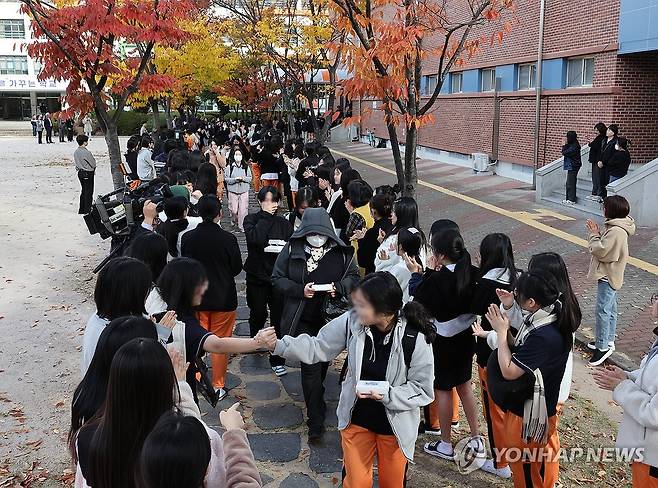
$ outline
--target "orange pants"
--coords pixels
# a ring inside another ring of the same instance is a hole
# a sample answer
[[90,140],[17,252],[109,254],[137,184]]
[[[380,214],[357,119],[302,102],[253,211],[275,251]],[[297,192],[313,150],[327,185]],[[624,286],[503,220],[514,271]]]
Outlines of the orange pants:
[[[205,329],[219,337],[231,337],[234,329],[237,313],[237,311],[222,312],[214,311],[205,312],[203,311],[198,313],[198,317],[201,324]],[[213,353],[211,358],[212,364],[212,380],[214,388],[223,388],[225,385],[225,378],[228,361],[228,356],[225,354],[217,354]]]
[[501,444],[505,437],[504,423],[505,413],[493,400],[489,394],[487,384],[487,373],[486,368],[482,368],[478,366],[478,371],[480,380],[482,399],[483,412],[487,427],[488,437],[495,467],[503,468],[509,465],[503,456],[497,456],[497,449],[503,446]]
[[407,460],[400,449],[396,437],[392,435],[380,435],[362,427],[351,424],[341,432],[344,467],[343,488],[360,488],[372,486],[373,482],[373,462],[376,453],[378,461],[378,479],[380,488],[402,488],[405,484],[407,465]]
[[[557,414],[548,418],[548,438],[547,443],[544,447],[536,443],[525,443],[522,439],[523,418],[506,411],[504,421],[505,439],[501,446],[506,449],[511,449],[511,451],[505,451],[505,455],[512,471],[515,488],[552,488],[558,483],[559,467],[559,457],[560,443],[557,431]],[[523,450],[529,450],[535,457],[527,462],[523,462]]]
[[254,190],[255,194],[256,193],[260,190],[261,186],[262,186],[260,177],[261,175],[261,169],[259,164],[255,163],[253,163],[251,167],[252,173],[252,182]]
[[270,186],[272,186],[279,190],[280,190],[279,184],[279,180],[275,180],[261,179],[261,187]]
[[651,476],[650,472],[651,466],[643,463],[638,462],[634,462],[632,465],[632,488],[658,488],[658,477]]
[[[435,430],[440,428],[439,413],[439,404],[438,395],[435,394],[435,398],[433,402],[425,407],[425,412],[426,416],[425,421],[428,426]],[[452,401],[453,409],[452,422],[459,422],[459,406],[460,402],[458,392],[453,387],[452,394]]]

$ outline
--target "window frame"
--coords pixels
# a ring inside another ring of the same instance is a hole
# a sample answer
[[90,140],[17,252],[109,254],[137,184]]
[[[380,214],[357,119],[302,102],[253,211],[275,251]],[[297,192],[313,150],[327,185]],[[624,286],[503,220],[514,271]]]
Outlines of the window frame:
[[[436,88],[438,84],[438,74],[432,74],[430,75],[424,75],[425,79],[425,83],[422,91],[424,96],[431,96]],[[431,80],[434,80],[433,87]]]
[[[566,78],[565,82],[566,88],[573,88],[592,87],[594,79],[595,56],[587,55],[586,56],[572,57],[566,59],[567,64],[566,71]],[[578,80],[578,85],[571,81],[571,69],[572,62],[580,62],[580,80]],[[592,65],[591,67],[592,79],[590,83],[586,82],[586,73],[587,75],[586,64],[590,60]]]
[[[537,69],[536,62],[531,63],[525,63],[517,65],[517,90],[522,91],[528,91],[536,89],[537,74]],[[521,81],[522,77],[521,74],[522,68],[526,67],[530,68],[529,69],[527,83],[528,81],[528,86],[523,88],[521,86]]]
[[[495,91],[496,85],[496,71],[495,67],[491,68],[484,68],[480,70],[480,92],[491,92]],[[488,77],[491,84],[491,88],[485,90],[484,86],[485,78],[485,71]]]
[[[25,23],[23,19],[8,19],[2,18],[0,21],[0,39],[26,39],[26,34]],[[9,35],[4,35],[7,33],[6,26],[10,26]],[[17,26],[19,30],[14,30],[11,26]],[[11,35],[15,33],[19,35]]]
[[[450,74],[450,91],[451,95],[453,93],[457,94],[459,93],[463,93],[463,72],[459,71],[461,72],[455,72]],[[457,91],[454,90],[454,82],[456,78],[457,76],[459,80],[459,90]]]
[[[0,66],[0,75],[29,75],[28,57],[20,55],[0,55],[0,62],[4,61],[5,63],[11,60],[13,68],[11,71],[8,69],[2,69]],[[19,72],[16,71],[16,63],[20,61],[21,69],[24,65],[24,69]]]

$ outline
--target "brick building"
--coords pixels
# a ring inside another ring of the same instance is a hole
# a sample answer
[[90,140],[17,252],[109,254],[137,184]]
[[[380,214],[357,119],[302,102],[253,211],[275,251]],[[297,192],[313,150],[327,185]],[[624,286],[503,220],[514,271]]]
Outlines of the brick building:
[[[539,158],[540,166],[557,159],[567,130],[576,130],[582,143],[592,139],[595,122],[618,123],[623,134],[631,140],[631,154],[635,163],[647,162],[658,156],[658,0],[613,0],[604,4],[583,0],[546,0]],[[528,180],[532,173],[535,120],[535,85],[539,30],[540,2],[536,0],[517,0],[516,24],[501,46],[487,47],[462,66],[453,70],[444,84],[433,110],[435,122],[422,128],[419,135],[420,153],[437,154],[456,162],[475,152],[492,153],[495,79],[500,77],[499,169],[510,176]],[[381,112],[374,110],[361,121],[361,132],[376,126],[376,135],[387,138]],[[429,62],[422,83],[424,93],[430,93],[437,81]],[[355,109],[376,106],[376,100],[355,101]]]

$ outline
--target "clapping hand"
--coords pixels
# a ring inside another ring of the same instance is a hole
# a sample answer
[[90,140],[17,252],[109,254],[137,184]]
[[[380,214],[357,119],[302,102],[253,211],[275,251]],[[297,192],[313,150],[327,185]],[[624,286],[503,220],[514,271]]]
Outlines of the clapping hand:
[[158,325],[159,325],[163,326],[171,330],[175,325],[177,321],[177,316],[175,311],[170,310],[165,313],[158,323]]
[[595,368],[592,374],[597,385],[603,389],[613,391],[620,383],[628,378],[627,372],[616,366],[609,365],[603,368]]
[[189,366],[189,362],[187,363],[183,361],[183,356],[179,350],[170,345],[166,348],[171,359],[177,381],[184,381],[186,378],[186,373]]
[[499,307],[495,304],[491,304],[485,316],[489,322],[492,327],[492,329],[498,333],[499,337],[506,337],[510,325],[508,315],[502,312],[501,312]]
[[598,224],[591,219],[587,219],[586,222],[586,227],[590,234],[600,234],[600,228]]
[[350,241],[360,240],[364,238],[367,231],[367,229],[363,228],[364,229],[359,229],[355,230],[350,239]]
[[481,318],[479,315],[476,320],[472,325],[471,327],[473,331],[473,335],[479,338],[485,339],[488,336],[489,332],[484,330],[481,325]]
[[411,257],[405,252],[403,255],[404,260],[408,270],[412,273],[420,273],[424,272],[422,267],[416,260]]
[[241,413],[237,410],[241,403],[237,402],[226,410],[221,411],[219,414],[219,419],[221,424],[227,431],[240,429],[244,429],[244,421]]
[[515,301],[514,293],[503,289],[496,289],[496,294],[504,308],[508,311],[514,304],[514,299]]
[[385,240],[386,236],[386,234],[384,230],[380,228],[379,230],[377,239],[380,244]]
[[379,251],[378,256],[380,260],[384,261],[389,259],[389,257],[388,253],[384,250],[383,249]]

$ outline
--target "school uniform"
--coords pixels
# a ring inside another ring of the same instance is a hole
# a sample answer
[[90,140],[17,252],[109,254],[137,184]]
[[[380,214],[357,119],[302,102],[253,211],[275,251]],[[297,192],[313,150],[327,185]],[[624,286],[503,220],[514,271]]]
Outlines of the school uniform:
[[[499,447],[509,450],[511,456],[508,460],[513,476],[515,488],[553,488],[558,481],[560,440],[557,431],[557,406],[561,382],[564,374],[570,350],[566,347],[564,339],[557,326],[557,316],[552,314],[552,308],[542,309],[527,317],[519,327],[512,347],[512,362],[525,371],[519,379],[512,381],[505,380],[502,376],[497,354],[492,354],[487,365],[488,383],[492,398],[505,413],[504,420],[504,439]],[[541,455],[532,462],[524,462],[511,454],[520,449],[541,449]],[[533,426],[541,425],[545,421],[545,432],[543,436],[533,430]],[[540,410],[545,403],[546,417],[529,414]],[[543,382],[543,396],[539,386]]]
[[[438,271],[428,274],[425,280],[415,291],[414,299],[425,306],[435,320],[435,326],[437,330],[437,336],[433,344],[435,377],[434,384],[435,390],[448,391],[459,385],[470,381],[472,373],[472,361],[475,350],[475,342],[472,334],[471,325],[475,319],[475,315],[471,311],[471,304],[473,293],[473,286],[460,296],[456,292],[457,279],[454,273],[455,265],[445,265]],[[477,268],[470,267],[473,278],[471,282],[474,284]]]
[[[486,338],[476,338],[476,360],[478,367],[478,373],[480,380],[483,412],[487,427],[490,448],[493,454],[494,468],[504,468],[509,464],[503,459],[499,459],[495,454],[504,436],[504,423],[505,413],[491,398],[487,382],[487,365],[492,349]],[[481,317],[481,326],[486,331],[492,331],[492,328],[485,315],[490,304],[501,305],[495,289],[500,288],[511,292],[510,273],[506,268],[494,268],[477,280],[474,291],[472,305],[473,312]]]
[[[359,242],[357,253],[357,259],[360,267],[364,268],[366,275],[375,272],[375,261],[377,254],[377,250],[380,244],[378,238],[380,229],[387,233],[391,230],[393,226],[390,220],[386,218],[382,218],[374,222],[374,224],[371,228],[367,230],[363,238]],[[400,262],[404,264],[404,260]]]

